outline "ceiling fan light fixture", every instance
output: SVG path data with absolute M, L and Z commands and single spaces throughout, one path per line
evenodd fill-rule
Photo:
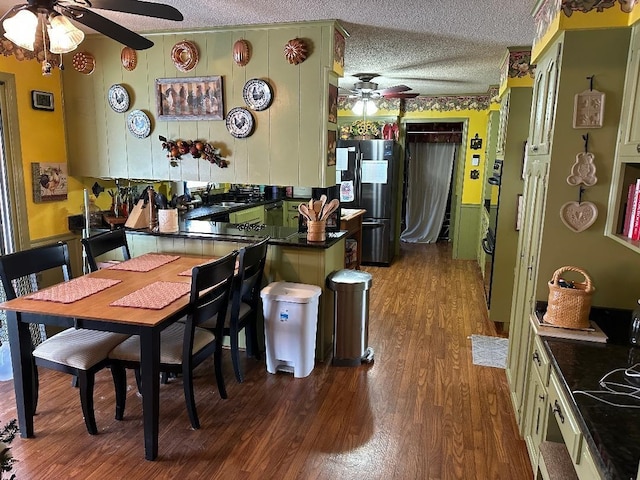
M 53 11 L 49 17 L 47 29 L 50 45 L 49 52 L 56 54 L 61 54 L 70 52 L 76 49 L 84 39 L 85 34 L 73 25 L 69 19 Z
M 356 102 L 352 108 L 352 112 L 357 115 L 362 115 L 364 112 L 367 115 L 372 115 L 376 113 L 378 109 L 374 102 L 367 98 L 363 98 L 365 99 L 360 99 Z
M 19 11 L 13 16 L 4 20 L 2 25 L 5 31 L 4 36 L 19 47 L 34 51 L 34 47 L 38 22 L 38 16 L 28 9 L 24 9 Z

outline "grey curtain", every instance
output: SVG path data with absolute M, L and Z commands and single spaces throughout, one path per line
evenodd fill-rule
M 410 157 L 409 162 L 406 220 L 407 227 L 400 236 L 401 241 L 411 243 L 432 243 L 436 242 L 443 223 L 450 186 L 454 158 L 457 145 L 450 143 L 410 143 L 409 148 Z

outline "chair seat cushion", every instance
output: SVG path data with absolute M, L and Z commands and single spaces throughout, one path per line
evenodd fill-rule
M 185 324 L 183 323 L 175 323 L 161 331 L 160 363 L 178 365 L 182 364 L 182 352 Z M 140 362 L 140 345 L 139 336 L 135 335 L 129 338 L 115 347 L 108 355 L 110 359 L 125 361 Z M 209 344 L 215 341 L 215 336 L 207 330 L 196 327 L 194 335 L 193 352 L 197 352 Z
M 238 318 L 241 319 L 249 313 L 252 307 L 246 303 L 242 302 L 241 301 L 239 311 Z M 217 315 L 205 321 L 200 324 L 201 327 L 209 329 L 214 329 L 217 321 Z M 228 329 L 230 326 L 231 312 L 231 308 L 229 308 L 226 315 L 224 327 Z
M 49 338 L 35 348 L 33 352 L 34 357 L 83 370 L 87 370 L 106 359 L 109 353 L 115 346 L 129 338 L 129 335 L 109 332 L 104 332 L 86 329 L 79 329 L 69 328 Z

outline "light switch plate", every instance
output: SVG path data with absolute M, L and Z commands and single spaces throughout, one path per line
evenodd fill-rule
M 472 166 L 479 166 L 480 162 L 480 155 L 474 154 L 472 157 Z

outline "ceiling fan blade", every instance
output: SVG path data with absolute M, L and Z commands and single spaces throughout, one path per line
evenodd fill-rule
M 134 14 L 151 17 L 178 21 L 182 21 L 184 18 L 181 12 L 175 8 L 169 5 L 138 0 L 88 0 L 89 6 L 95 8 Z
M 398 93 L 392 93 L 381 95 L 385 98 L 415 98 L 420 95 L 419 94 L 419 93 L 412 92 L 414 93 L 396 92 Z
M 61 11 L 64 15 L 105 35 L 119 42 L 136 50 L 142 50 L 147 49 L 153 46 L 153 42 L 141 36 L 134 32 L 123 27 L 100 15 L 81 7 L 75 7 L 64 5 L 59 5 Z
M 405 85 L 396 85 L 398 86 L 394 86 L 379 90 L 379 92 L 383 95 L 384 95 L 388 93 L 394 93 L 405 92 L 411 90 L 411 88 Z

